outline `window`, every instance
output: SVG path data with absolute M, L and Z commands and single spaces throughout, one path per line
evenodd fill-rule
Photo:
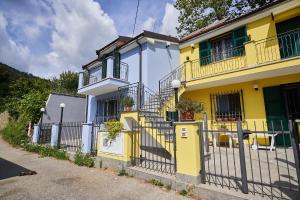
M 211 46 L 212 60 L 213 62 L 226 59 L 227 58 L 229 58 L 233 56 L 232 50 L 233 44 L 232 45 L 232 40 L 231 36 L 228 36 L 217 40 L 215 40 L 211 42 Z
M 244 44 L 248 39 L 248 37 L 246 31 L 246 27 L 241 27 L 241 28 L 234 30 L 226 35 L 226 36 L 218 38 L 218 39 L 207 40 L 200 43 L 199 46 L 200 46 L 199 51 L 200 64 L 202 65 L 206 65 L 212 62 L 214 62 L 226 59 L 232 57 L 237 56 L 241 56 L 245 55 Z
M 217 121 L 233 121 L 242 120 L 243 118 L 243 98 L 242 91 L 236 91 L 238 92 L 233 92 L 222 94 L 212 94 L 211 96 L 212 110 L 212 117 Z

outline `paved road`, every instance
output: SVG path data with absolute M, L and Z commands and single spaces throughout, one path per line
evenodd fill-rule
M 166 191 L 157 187 L 153 186 L 135 178 L 119 177 L 112 171 L 101 169 L 91 169 L 83 167 L 79 167 L 68 161 L 61 161 L 50 158 L 40 158 L 36 155 L 19 149 L 15 149 L 0 139 L 0 200 L 10 200 L 27 199 L 31 200 L 50 199 L 82 199 L 86 200 L 93 199 L 110 199 L 115 200 L 120 199 L 124 200 L 129 199 L 143 199 L 147 200 L 156 199 L 187 199 L 171 191 Z M 20 171 L 24 171 L 27 169 L 37 171 L 37 175 L 25 176 L 18 176 Z

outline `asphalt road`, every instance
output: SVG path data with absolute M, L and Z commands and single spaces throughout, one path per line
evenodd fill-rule
M 143 199 L 147 200 L 172 199 L 187 199 L 175 193 L 175 191 L 168 191 L 149 184 L 144 181 L 134 178 L 117 176 L 115 172 L 109 170 L 81 167 L 77 166 L 69 161 L 62 161 L 51 158 L 41 158 L 37 155 L 12 147 L 0 138 L 0 200 L 10 200 L 27 199 L 31 200 L 64 199 L 82 199 L 86 200 L 93 199 L 102 199 L 115 200 L 120 199 L 124 200 L 129 199 Z M 20 173 L 28 170 L 37 171 L 37 175 L 19 176 Z

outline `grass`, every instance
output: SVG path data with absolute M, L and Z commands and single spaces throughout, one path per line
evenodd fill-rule
M 40 145 L 32 144 L 27 143 L 22 146 L 26 151 L 37 153 L 43 157 L 53 157 L 60 160 L 68 160 L 69 158 L 66 151 L 51 147 L 52 146 L 44 146 Z
M 76 153 L 74 157 L 74 163 L 78 165 L 79 166 L 84 166 L 89 167 L 91 167 L 89 168 L 94 167 L 95 163 L 93 158 L 89 155 L 88 154 L 84 154 L 83 154 L 80 150 L 76 151 Z
M 152 179 L 148 181 L 150 182 L 148 183 L 152 183 L 151 184 L 156 186 L 163 187 L 164 185 L 160 180 Z
M 188 193 L 188 191 L 184 189 L 180 191 L 179 194 L 183 196 L 186 196 Z
M 1 132 L 2 138 L 6 141 L 14 146 L 20 146 L 24 144 L 28 143 L 28 138 L 26 134 L 26 128 L 25 123 L 15 120 L 11 120 Z
M 123 169 L 119 171 L 118 176 L 129 176 L 129 174 L 125 171 L 127 170 Z

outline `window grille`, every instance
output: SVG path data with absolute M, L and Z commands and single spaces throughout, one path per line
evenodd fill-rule
M 243 120 L 244 118 L 244 109 L 243 94 L 242 90 L 238 91 L 234 91 L 223 93 L 210 94 L 211 108 L 211 112 L 212 120 L 219 121 L 234 121 Z

